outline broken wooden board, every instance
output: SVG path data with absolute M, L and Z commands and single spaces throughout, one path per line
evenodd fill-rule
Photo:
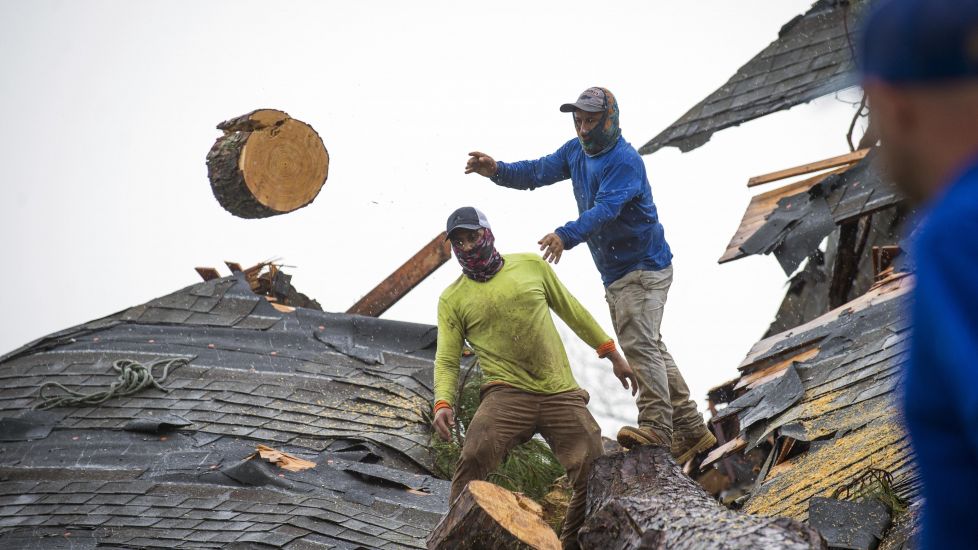
M 542 507 L 528 498 L 511 492 L 492 483 L 481 481 L 471 481 L 452 505 L 448 513 L 436 527 L 428 539 L 428 549 L 433 550 L 559 550 L 562 545 L 551 527 L 542 519 Z
M 722 459 L 730 455 L 745 449 L 748 443 L 744 438 L 737 437 L 712 450 L 704 459 L 700 466 L 701 470 L 705 469 Z
M 828 172 L 763 193 L 757 195 L 752 198 L 746 210 L 738 228 L 718 262 L 722 264 L 748 256 L 740 247 L 766 223 L 768 218 L 778 207 L 781 200 L 807 191 L 830 176 L 844 172 L 849 169 L 848 165 L 841 168 Z
M 299 458 L 293 455 L 267 446 L 262 444 L 258 444 L 255 452 L 247 458 L 250 459 L 259 457 L 288 471 L 296 472 L 314 468 L 317 463 Z
M 749 180 L 747 186 L 752 187 L 810 173 L 842 166 L 848 166 L 865 158 L 871 150 L 867 148 L 853 152 L 823 160 L 794 167 L 759 176 L 753 177 Z

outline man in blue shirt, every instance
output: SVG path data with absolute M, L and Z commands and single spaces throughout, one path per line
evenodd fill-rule
M 923 483 L 924 509 L 923 549 L 978 547 L 978 523 L 974 516 L 975 500 L 978 495 L 978 0 L 883 0 L 867 17 L 860 42 L 860 68 L 874 123 L 881 135 L 881 155 L 891 176 L 922 209 L 918 227 L 912 238 L 911 258 L 917 270 L 912 302 L 912 344 L 904 382 L 904 414 Z
M 618 434 L 618 442 L 626 447 L 650 444 L 669 446 L 680 464 L 716 443 L 690 397 L 688 387 L 662 340 L 660 329 L 664 306 L 672 279 L 672 255 L 656 210 L 644 163 L 635 149 L 620 135 L 618 102 L 606 88 L 593 87 L 584 91 L 576 102 L 561 105 L 561 112 L 572 113 L 577 135 L 552 154 L 539 159 L 510 163 L 498 162 L 482 152 L 470 153 L 465 173 L 478 173 L 505 187 L 528 191 L 571 178 L 580 216 L 539 240 L 545 260 L 557 263 L 564 251 L 586 242 L 603 281 L 614 327 L 624 354 L 637 375 L 639 384 L 639 427 L 622 427 Z

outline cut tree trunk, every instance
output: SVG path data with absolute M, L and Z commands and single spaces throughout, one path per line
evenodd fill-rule
M 555 533 L 542 518 L 542 508 L 532 500 L 485 481 L 472 481 L 461 493 L 441 522 L 437 525 L 428 539 L 428 548 L 432 550 L 558 550 L 562 547 Z
M 765 548 L 788 549 L 825 549 L 824 544 L 819 534 L 808 526 L 791 519 L 757 517 L 729 510 L 721 506 L 698 485 L 684 474 L 665 448 L 656 446 L 643 446 L 628 452 L 605 455 L 593 464 L 589 479 L 586 521 L 579 535 L 579 541 L 583 549 L 750 549 Z
M 224 135 L 217 139 L 207 156 L 208 175 L 215 198 L 229 212 L 241 218 L 263 218 L 293 211 L 312 203 L 328 176 L 329 155 L 319 136 L 313 128 L 281 111 L 270 109 L 261 109 L 223 122 L 216 127 L 224 131 Z

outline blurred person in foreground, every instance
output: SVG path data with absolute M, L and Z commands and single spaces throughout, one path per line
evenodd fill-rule
M 478 151 L 470 153 L 465 173 L 478 173 L 500 186 L 529 191 L 570 179 L 580 215 L 537 241 L 547 260 L 557 264 L 563 252 L 586 242 L 603 282 L 614 328 L 627 360 L 636 371 L 640 387 L 638 398 L 638 427 L 622 426 L 616 440 L 626 448 L 642 445 L 661 445 L 669 448 L 680 465 L 717 443 L 692 399 L 683 376 L 663 340 L 660 328 L 668 295 L 673 279 L 672 253 L 659 218 L 644 163 L 635 148 L 622 137 L 616 97 L 606 88 L 592 87 L 581 93 L 576 102 L 560 105 L 560 112 L 571 113 L 576 135 L 555 152 L 539 159 L 505 163 Z
M 917 273 L 911 308 L 913 324 L 910 357 L 904 382 L 904 414 L 922 479 L 924 497 L 923 548 L 978 548 L 978 522 L 974 518 L 974 504 L 978 490 L 978 0 L 881 0 L 865 19 L 859 47 L 860 69 L 887 172 L 920 208 L 919 226 L 912 237 L 911 257 Z
M 578 549 L 577 534 L 584 520 L 588 475 L 592 462 L 603 453 L 600 429 L 587 408 L 590 395 L 577 384 L 550 312 L 554 310 L 575 334 L 596 350 L 599 357 L 611 359 L 614 374 L 626 389 L 638 390 L 634 373 L 607 334 L 557 278 L 549 264 L 533 253 L 501 255 L 496 249 L 490 224 L 483 213 L 471 206 L 457 209 L 448 219 L 447 230 L 455 256 L 462 268 L 462 275 L 444 290 L 439 300 L 437 349 L 434 368 L 435 394 L 433 428 L 448 442 L 455 422 L 453 409 L 464 342 L 468 343 L 476 353 L 486 383 L 481 388 L 480 403 L 468 428 L 451 487 L 450 503 L 454 501 L 471 480 L 484 480 L 513 448 L 541 434 L 566 472 L 573 491 L 560 539 L 565 549 Z

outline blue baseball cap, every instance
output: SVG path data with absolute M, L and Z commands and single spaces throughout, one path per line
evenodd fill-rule
M 929 84 L 974 78 L 978 78 L 978 0 L 878 0 L 864 20 L 859 41 L 858 63 L 863 80 L 877 80 L 896 85 Z

